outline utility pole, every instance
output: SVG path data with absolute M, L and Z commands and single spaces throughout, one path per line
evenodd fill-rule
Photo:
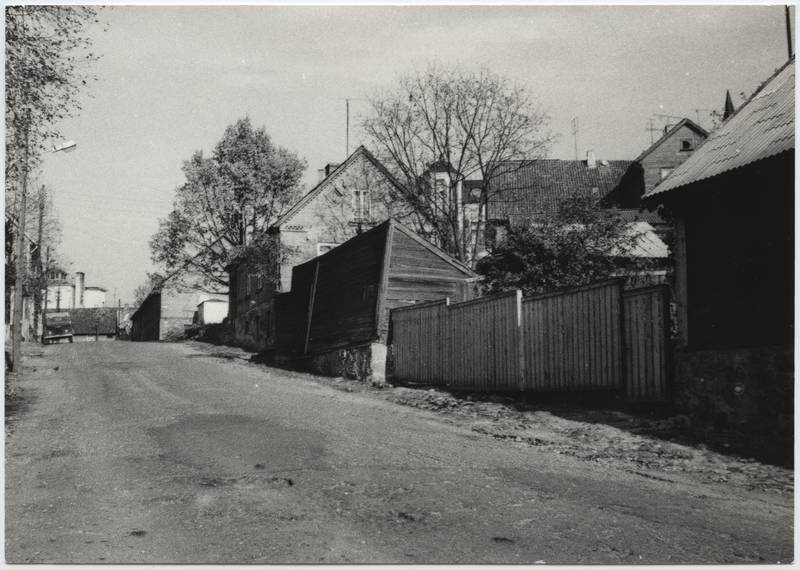
M 37 241 L 36 244 L 36 265 L 35 269 L 37 277 L 36 284 L 36 288 L 33 292 L 34 297 L 33 328 L 37 332 L 42 311 L 42 288 L 46 289 L 46 281 L 43 269 L 42 258 L 43 227 L 45 208 L 46 186 L 40 185 L 38 195 L 38 204 L 39 212 Z
M 17 247 L 15 268 L 16 272 L 14 290 L 14 300 L 12 316 L 12 370 L 17 373 L 21 372 L 22 366 L 21 346 L 22 338 L 23 294 L 26 270 L 25 257 L 25 235 L 27 196 L 27 183 L 29 164 L 29 145 L 30 111 L 27 109 L 26 117 L 24 143 L 24 158 L 21 170 L 21 180 L 19 189 L 18 210 L 18 226 Z
M 792 43 L 791 28 L 791 22 L 790 9 L 789 5 L 785 5 L 785 18 L 787 39 L 788 57 L 790 60 L 793 55 Z

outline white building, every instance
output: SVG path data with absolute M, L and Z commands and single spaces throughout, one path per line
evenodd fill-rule
M 220 323 L 228 316 L 228 300 L 216 298 L 211 298 L 202 301 L 197 306 L 197 321 L 199 325 Z
M 107 290 L 101 287 L 85 287 L 84 291 L 83 308 L 97 308 L 106 306 L 106 300 Z
M 57 310 L 79 308 L 96 308 L 106 306 L 106 298 L 107 290 L 101 287 L 85 287 L 85 274 L 77 271 L 71 279 L 65 271 L 58 269 L 53 269 L 48 272 L 48 284 L 46 294 L 46 308 L 49 310 L 53 309 Z

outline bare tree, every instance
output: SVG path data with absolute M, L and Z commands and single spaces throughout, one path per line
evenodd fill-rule
M 432 240 L 462 261 L 473 262 L 479 239 L 486 221 L 486 206 L 492 193 L 492 181 L 509 170 L 508 161 L 515 161 L 513 168 L 519 168 L 526 160 L 544 157 L 552 139 L 547 129 L 549 119 L 545 113 L 536 107 L 525 89 L 487 70 L 474 72 L 431 66 L 427 70 L 402 77 L 395 88 L 371 98 L 372 112 L 362 124 L 373 148 L 404 185 L 401 197 L 418 215 Z M 472 185 L 474 212 L 469 217 L 464 204 L 464 189 L 466 180 L 476 180 Z

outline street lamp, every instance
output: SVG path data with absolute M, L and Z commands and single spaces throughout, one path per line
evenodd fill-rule
M 28 168 L 27 159 L 27 148 L 26 146 L 25 164 L 22 172 L 17 225 L 19 234 L 17 242 L 16 269 L 14 292 L 14 300 L 12 318 L 12 370 L 21 375 L 22 367 L 21 347 L 22 335 L 23 289 L 26 269 L 25 262 L 25 234 Z M 45 152 L 49 153 L 62 152 L 70 152 L 75 149 L 77 145 L 75 141 L 70 140 L 62 143 Z

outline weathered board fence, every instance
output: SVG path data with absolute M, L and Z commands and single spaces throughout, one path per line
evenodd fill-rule
M 664 402 L 669 396 L 667 351 L 668 329 L 667 289 L 661 286 L 623 292 L 621 281 L 611 281 L 561 292 L 525 298 L 517 291 L 451 305 L 447 299 L 392 310 L 391 349 L 395 379 L 460 389 L 485 390 L 570 391 L 599 389 L 624 390 L 632 401 Z

